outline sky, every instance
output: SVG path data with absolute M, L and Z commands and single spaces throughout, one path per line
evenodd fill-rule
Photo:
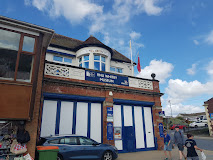
M 204 112 L 204 102 L 213 97 L 213 21 L 212 17 L 213 13 L 213 0 L 115 0 L 18 0 L 1 0 L 0 11 L 0 15 L 31 23 L 49 28 L 54 29 L 56 33 L 84 41 L 91 35 L 92 35 L 110 47 L 115 49 L 129 58 L 130 56 L 129 40 L 131 39 L 132 43 L 133 60 L 137 63 L 137 54 L 140 58 L 141 70 L 139 74 L 135 65 L 135 76 L 151 79 L 151 73 L 155 73 L 157 78 L 160 82 L 160 91 L 165 94 L 161 98 L 163 109 L 169 117 L 172 110 L 173 117 L 179 113 L 187 113 Z

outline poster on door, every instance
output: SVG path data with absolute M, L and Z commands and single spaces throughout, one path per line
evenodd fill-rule
M 107 122 L 113 122 L 113 107 L 107 107 Z
M 113 123 L 112 122 L 108 122 L 107 125 L 107 140 L 113 140 Z
M 122 128 L 120 127 L 114 127 L 114 139 L 119 140 L 123 139 L 122 138 Z

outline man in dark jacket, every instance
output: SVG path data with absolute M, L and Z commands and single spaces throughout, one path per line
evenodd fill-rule
M 185 154 L 183 153 L 184 149 L 184 143 L 185 145 L 184 137 L 183 133 L 180 131 L 178 126 L 175 127 L 174 140 L 174 146 L 176 144 L 179 150 L 179 152 L 180 160 L 182 160 L 182 157 L 186 158 L 184 159 L 186 160 L 187 158 Z

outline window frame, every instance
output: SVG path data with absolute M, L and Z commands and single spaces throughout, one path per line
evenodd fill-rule
M 86 68 L 84 64 L 86 62 L 88 62 L 90 65 L 90 58 L 90 54 L 86 54 L 84 55 L 83 55 L 79 57 L 78 56 L 78 61 L 79 65 L 78 64 L 79 67 Z M 84 60 L 85 55 L 86 56 L 88 56 L 89 58 L 88 60 Z M 79 62 L 80 60 L 81 57 L 81 62 Z M 87 69 L 89 69 L 89 64 L 88 67 Z M 80 66 L 81 65 L 82 63 L 82 66 Z
M 100 70 L 98 71 L 103 71 L 102 68 L 102 63 L 105 64 L 105 68 L 104 72 L 106 72 L 106 56 L 104 56 L 100 54 L 94 53 L 94 57 L 93 61 L 94 65 L 94 70 L 96 70 L 95 67 L 95 62 L 99 62 L 99 68 Z M 99 60 L 95 60 L 95 56 L 99 56 Z M 102 61 L 102 57 L 105 58 L 105 61 Z
M 0 27 L 1 30 L 3 30 L 20 34 L 19 46 L 18 48 L 16 62 L 15 68 L 14 77 L 13 79 L 8 79 L 1 77 L 0 76 L 0 81 L 7 82 L 19 83 L 24 84 L 30 84 L 32 85 L 34 77 L 35 67 L 36 67 L 37 55 L 36 53 L 37 51 L 38 36 L 29 34 L 14 30 L 6 28 Z M 18 68 L 19 66 L 20 58 L 21 54 L 30 55 L 32 56 L 32 63 L 33 63 L 31 68 L 31 72 L 29 81 L 27 81 L 23 79 L 17 79 Z M 25 35 L 27 37 L 30 37 L 35 39 L 35 40 L 33 52 L 30 52 L 22 50 L 23 48 L 23 43 Z
M 68 64 L 68 65 L 72 64 L 72 60 L 73 60 L 72 58 L 68 58 L 60 55 L 54 54 L 52 59 L 53 61 L 54 62 L 64 64 Z M 60 61 L 58 61 L 54 60 L 55 55 L 57 57 L 58 57 L 62 58 L 62 62 Z M 70 59 L 71 61 L 71 63 L 67 62 L 64 61 L 65 57 L 66 59 Z
M 110 66 L 110 72 L 114 73 L 123 74 L 123 68 L 120 67 Z M 111 71 L 111 68 L 115 68 L 115 71 Z M 122 72 L 118 72 L 118 69 L 121 69 Z

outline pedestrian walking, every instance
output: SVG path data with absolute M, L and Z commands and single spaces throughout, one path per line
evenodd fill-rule
M 197 154 L 196 150 L 200 150 L 202 153 L 202 149 L 198 148 L 196 143 L 194 139 L 193 141 L 194 136 L 191 134 L 187 134 L 187 138 L 188 138 L 185 142 L 185 147 L 187 147 L 187 160 L 199 160 L 198 154 Z
M 187 158 L 183 152 L 184 150 L 185 141 L 184 140 L 184 136 L 182 132 L 180 131 L 178 126 L 175 127 L 174 140 L 174 146 L 176 144 L 179 150 L 179 156 L 180 160 L 182 160 L 183 156 L 185 159 L 186 160 L 187 160 Z
M 170 159 L 171 160 L 172 158 L 172 154 L 171 153 L 172 149 L 171 138 L 169 134 L 168 134 L 166 130 L 164 130 L 164 153 L 166 158 L 164 159 L 167 160 L 168 160 L 167 151 L 168 151 Z

